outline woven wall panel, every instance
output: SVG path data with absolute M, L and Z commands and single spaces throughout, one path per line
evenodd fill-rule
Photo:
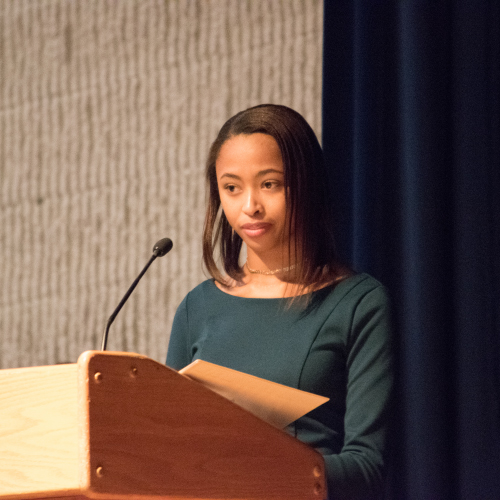
M 156 261 L 114 323 L 107 348 L 139 352 L 164 361 L 174 311 L 188 290 L 204 279 L 201 263 L 201 233 L 205 204 L 204 163 L 209 144 L 224 121 L 239 110 L 263 102 L 284 103 L 302 112 L 320 134 L 322 1 L 318 0 L 122 0 L 1 0 L 0 15 L 0 368 L 74 362 L 83 350 L 99 348 L 104 324 L 120 299 L 149 258 L 154 242 L 167 235 L 175 242 L 171 254 Z

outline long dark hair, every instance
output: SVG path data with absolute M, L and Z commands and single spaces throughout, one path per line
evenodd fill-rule
M 334 220 L 328 180 L 321 147 L 313 130 L 299 113 L 283 105 L 264 104 L 239 112 L 225 123 L 210 148 L 206 166 L 206 178 L 208 183 L 209 195 L 203 238 L 203 260 L 208 271 L 219 283 L 226 283 L 214 259 L 214 253 L 218 250 L 224 271 L 233 279 L 239 282 L 245 273 L 239 263 L 242 240 L 232 229 L 223 212 L 219 213 L 221 205 L 216 176 L 216 162 L 222 146 L 229 138 L 242 134 L 246 135 L 261 133 L 269 135 L 275 139 L 281 152 L 284 172 L 285 195 L 290 234 L 295 233 L 295 255 L 300 255 L 301 260 L 293 279 L 303 287 L 318 288 L 337 280 L 346 273 L 346 268 L 340 264 L 334 242 Z

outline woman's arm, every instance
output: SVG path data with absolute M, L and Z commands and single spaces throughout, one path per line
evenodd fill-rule
M 393 383 L 393 355 L 390 310 L 387 295 L 383 287 L 379 286 L 366 293 L 359 301 L 354 310 L 346 345 L 347 349 L 346 367 L 347 371 L 347 381 L 346 410 L 344 422 L 344 445 L 339 455 L 325 455 L 330 497 L 335 499 L 354 498 L 359 499 L 378 498 L 382 490 L 386 458 L 386 438 L 389 422 Z
M 190 349 L 188 341 L 189 337 L 189 327 L 187 309 L 188 296 L 186 296 L 177 309 L 174 319 L 167 353 L 166 365 L 176 370 L 179 370 L 188 365 L 191 361 L 189 353 Z

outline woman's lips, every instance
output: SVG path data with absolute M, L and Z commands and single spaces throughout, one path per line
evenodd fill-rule
M 271 225 L 270 223 L 266 223 L 260 222 L 262 223 L 252 223 L 244 224 L 241 229 L 247 236 L 252 237 L 257 237 L 262 235 L 267 232 Z

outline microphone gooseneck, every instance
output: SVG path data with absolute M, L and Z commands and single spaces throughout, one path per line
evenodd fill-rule
M 104 351 L 106 350 L 108 335 L 110 327 L 117 315 L 137 285 L 140 280 L 154 260 L 158 257 L 161 257 L 165 255 L 172 249 L 173 245 L 172 241 L 168 238 L 163 238 L 157 242 L 153 248 L 153 255 L 139 275 L 132 284 L 122 299 L 113 313 L 108 320 L 104 331 L 101 350 Z

